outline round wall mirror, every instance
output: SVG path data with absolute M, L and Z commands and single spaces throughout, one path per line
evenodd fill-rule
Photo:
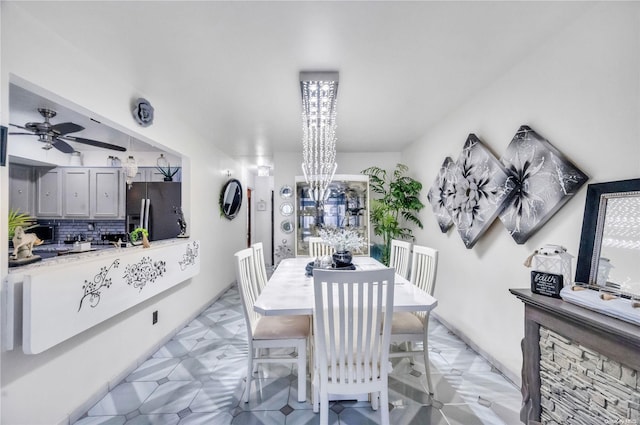
M 289 202 L 285 202 L 281 204 L 280 209 L 282 215 L 285 216 L 291 216 L 289 215 L 293 214 L 293 205 Z
M 293 191 L 292 187 L 288 185 L 283 185 L 280 190 L 280 195 L 282 199 L 287 199 L 292 197 Z
M 230 179 L 224 186 L 220 194 L 219 203 L 221 214 L 225 216 L 227 219 L 231 220 L 236 217 L 240 210 L 242 202 L 242 187 L 240 181 L 236 179 Z

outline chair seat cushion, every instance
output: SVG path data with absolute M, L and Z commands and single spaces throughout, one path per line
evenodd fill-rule
M 288 316 L 261 316 L 257 323 L 253 335 L 254 339 L 279 339 L 304 338 L 309 335 L 310 327 L 310 317 L 302 315 L 290 315 Z
M 392 318 L 392 323 L 391 334 L 422 334 L 424 330 L 423 324 L 419 317 L 410 312 L 394 312 Z

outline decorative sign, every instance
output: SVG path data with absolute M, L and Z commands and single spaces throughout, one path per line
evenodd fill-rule
M 563 276 L 561 275 L 535 271 L 531 271 L 531 292 L 538 294 L 556 298 L 560 298 L 560 292 L 563 287 Z

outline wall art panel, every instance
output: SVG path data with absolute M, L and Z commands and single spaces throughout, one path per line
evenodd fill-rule
M 467 248 L 472 248 L 479 238 L 488 228 L 501 211 L 504 203 L 509 197 L 515 185 L 502 165 L 474 134 L 470 134 L 456 163 L 452 170 L 451 179 L 451 190 L 446 199 L 445 206 L 458 230 L 459 234 Z
M 428 200 L 436 217 L 437 221 L 442 233 L 446 233 L 453 225 L 453 221 L 445 206 L 446 200 L 451 192 L 451 174 L 455 164 L 450 157 L 446 157 L 434 182 L 427 195 Z
M 529 127 L 523 124 L 513 138 L 501 159 L 502 163 L 507 170 L 514 185 L 515 189 L 500 215 L 500 219 L 517 244 L 523 244 L 553 216 L 588 180 L 588 176 L 579 169 L 549 142 Z

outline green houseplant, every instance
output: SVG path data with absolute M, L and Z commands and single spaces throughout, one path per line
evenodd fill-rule
M 411 223 L 423 229 L 423 225 L 418 217 L 418 212 L 425 206 L 418 198 L 423 185 L 418 181 L 404 174 L 409 170 L 405 164 L 397 164 L 391 175 L 385 170 L 375 166 L 365 169 L 361 173 L 369 176 L 370 190 L 382 196 L 371 201 L 370 219 L 375 235 L 381 236 L 383 240 L 382 253 L 382 262 L 389 266 L 390 244 L 392 239 L 414 239 L 412 230 L 403 224 Z
M 37 227 L 36 219 L 32 217 L 26 213 L 21 213 L 19 209 L 10 209 L 8 217 L 8 236 L 9 240 L 13 239 L 16 227 L 21 226 L 25 230 Z

